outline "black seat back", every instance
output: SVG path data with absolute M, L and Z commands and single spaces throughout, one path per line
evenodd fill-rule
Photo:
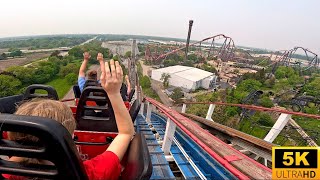
M 112 132 L 118 132 L 114 114 L 110 101 L 107 94 L 102 87 L 88 86 L 90 87 L 85 88 L 82 93 L 78 103 L 76 114 L 77 130 L 88 131 Z M 87 103 L 88 101 L 92 101 L 96 102 L 97 106 L 88 106 Z
M 0 162 L 0 174 L 10 174 L 18 176 L 32 177 L 36 177 L 50 179 L 88 179 L 81 160 L 70 134 L 62 125 L 54 120 L 40 117 L 24 116 L 4 114 L 0 114 L 1 133 L 0 140 L 0 155 L 21 157 L 42 159 L 43 160 L 47 160 L 53 163 L 55 165 L 28 165 L 15 162 L 11 162 L 1 159 Z M 3 139 L 2 135 L 4 131 L 19 132 L 29 134 L 38 137 L 41 143 L 31 145 L 21 144 L 11 141 Z
M 138 100 L 135 100 L 131 107 L 130 108 L 129 112 L 133 122 L 134 122 L 140 110 L 141 105 Z
M 80 89 L 78 85 L 74 85 L 73 88 L 73 90 L 75 98 L 80 98 L 81 94 L 81 93 Z
M 128 155 L 127 160 L 124 171 L 121 174 L 121 179 L 127 180 L 146 179 L 150 179 L 150 178 L 152 174 L 152 165 L 150 156 L 145 138 L 143 134 L 139 133 L 137 133 L 129 145 L 127 155 Z
M 57 100 L 59 99 L 56 91 L 53 87 L 46 85 L 35 84 L 27 87 L 24 94 L 11 96 L 0 98 L 0 112 L 3 113 L 13 114 L 16 110 L 16 108 L 19 104 L 25 100 L 29 100 L 33 98 L 47 98 Z M 47 94 L 36 94 L 35 91 L 37 90 L 43 90 L 47 92 Z
M 100 86 L 100 84 L 96 81 L 98 80 L 86 80 L 85 85 L 84 83 L 84 88 L 91 86 Z
M 21 103 L 19 102 L 23 101 L 23 95 L 16 95 L 12 96 L 0 98 L 0 112 L 3 113 L 13 114 L 16 110 L 16 107 Z
M 128 99 L 130 103 L 134 95 L 135 91 L 135 89 L 131 89 Z
M 128 101 L 127 92 L 127 88 L 126 84 L 122 83 L 122 85 L 120 89 L 120 93 L 122 97 L 123 101 Z
M 59 100 L 59 98 L 57 93 L 55 89 L 51 86 L 39 84 L 34 84 L 29 86 L 28 86 L 25 91 L 24 96 L 24 100 L 28 100 L 34 98 L 47 98 L 55 100 Z M 36 94 L 35 91 L 37 90 L 43 90 L 47 92 L 47 94 Z

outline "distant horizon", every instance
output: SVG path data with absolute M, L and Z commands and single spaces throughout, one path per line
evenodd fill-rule
M 146 36 L 169 37 L 182 39 L 186 39 L 188 31 L 189 20 L 194 20 L 191 39 L 196 40 L 222 33 L 233 38 L 236 44 L 247 47 L 255 47 L 274 51 L 279 50 L 291 49 L 296 46 L 300 46 L 311 50 L 316 53 L 320 54 L 320 24 L 316 22 L 320 17 L 319 9 L 320 5 L 320 0 L 314 0 L 303 1 L 299 0 L 270 0 L 266 1 L 244 0 L 230 0 L 226 1 L 212 0 L 204 0 L 200 1 L 188 0 L 164 0 L 160 1 L 150 0 L 141 0 L 137 1 L 127 0 L 110 1 L 90 0 L 62 0 L 48 1 L 30 0 L 26 1 L 17 0 L 1 1 L 0 21 L 2 25 L 0 29 L 0 37 L 9 37 L 39 35 L 84 34 L 133 34 Z
M 75 35 L 115 35 L 132 36 L 141 36 L 150 37 L 163 38 L 174 39 L 178 39 L 184 42 L 186 41 L 186 39 L 175 37 L 156 36 L 150 35 L 132 34 L 111 34 L 91 33 L 86 33 L 82 34 L 42 34 L 32 35 L 14 36 L 4 37 L 0 37 L 0 41 L 6 39 L 8 39 L 13 38 L 11 39 L 18 38 L 26 38 L 46 36 L 58 36 Z M 263 50 L 270 51 L 280 51 L 278 50 L 274 50 L 265 48 L 257 47 L 252 47 L 244 45 L 240 45 L 236 43 L 236 40 L 232 39 L 235 41 L 235 45 L 236 47 L 251 48 Z M 204 38 L 195 40 L 191 38 L 190 42 L 191 41 L 198 41 L 203 39 L 206 38 L 205 36 Z M 292 48 L 294 48 L 293 46 Z

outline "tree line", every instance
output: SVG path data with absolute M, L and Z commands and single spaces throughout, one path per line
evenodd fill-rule
M 93 35 L 67 35 L 63 36 L 58 36 L 32 37 L 21 39 L 0 40 L 0 49 L 11 48 L 27 48 L 31 50 L 36 49 L 48 49 L 62 47 L 71 47 L 79 44 L 86 41 L 87 40 L 94 37 Z
M 83 52 L 87 51 L 91 53 L 91 58 L 89 64 L 97 63 L 96 57 L 98 52 L 102 52 L 104 55 L 104 57 L 110 57 L 112 56 L 107 48 L 102 48 L 100 42 L 94 41 L 89 43 L 82 46 L 78 46 L 73 48 L 69 51 L 69 55 L 64 57 L 59 56 L 59 52 L 53 52 L 50 57 L 46 60 L 40 60 L 31 64 L 27 66 L 12 66 L 8 68 L 2 73 L 0 75 L 0 97 L 10 96 L 15 94 L 19 94 L 23 92 L 26 87 L 32 84 L 43 84 L 48 82 L 56 78 L 66 78 L 67 82 L 71 85 L 75 84 L 77 81 L 78 73 L 83 56 Z

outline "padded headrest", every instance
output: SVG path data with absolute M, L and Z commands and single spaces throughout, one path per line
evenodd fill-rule
M 100 84 L 96 81 L 98 80 L 86 80 L 85 85 L 84 83 L 84 88 L 91 86 L 100 86 Z
M 61 124 L 54 120 L 40 117 L 24 116 L 4 114 L 0 114 L 1 133 L 0 140 L 0 155 L 10 156 L 14 156 L 47 160 L 53 163 L 55 165 L 34 165 L 32 166 L 15 162 L 11 162 L 0 159 L 0 174 L 10 174 L 18 176 L 35 177 L 54 179 L 88 179 L 81 160 L 70 134 Z M 2 134 L 3 131 L 19 132 L 32 135 L 38 137 L 41 143 L 29 145 L 19 143 L 3 139 Z
M 25 100 L 29 100 L 35 98 L 47 98 L 55 100 L 59 100 L 58 95 L 56 91 L 53 87 L 46 85 L 35 84 L 27 87 L 24 94 L 11 96 L 0 98 L 0 112 L 3 113 L 13 114 L 16 110 L 16 107 Z M 35 91 L 37 90 L 42 90 L 46 91 L 47 94 L 36 94 Z
M 102 87 L 89 86 L 84 89 L 79 100 L 76 113 L 77 126 L 77 130 L 88 131 L 111 132 L 118 132 L 118 131 L 112 106 L 107 94 Z M 97 104 L 95 105 L 86 105 L 93 101 Z
M 59 98 L 57 92 L 52 86 L 39 84 L 35 84 L 28 86 L 25 91 L 23 99 L 26 100 L 28 100 L 34 98 L 47 98 L 55 100 L 59 100 Z M 37 90 L 43 90 L 47 92 L 47 94 L 36 94 L 35 91 Z
M 23 100 L 23 95 L 16 95 L 12 96 L 0 98 L 0 112 L 3 113 L 13 114 L 16 110 L 16 108 Z
M 81 93 L 80 89 L 78 85 L 74 85 L 73 88 L 73 90 L 75 98 L 80 98 L 81 94 Z
M 120 89 L 120 93 L 122 97 L 123 101 L 128 101 L 127 94 L 127 88 L 126 84 L 122 83 L 122 85 Z

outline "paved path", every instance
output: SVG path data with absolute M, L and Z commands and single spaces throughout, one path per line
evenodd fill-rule
M 142 67 L 143 71 L 143 75 L 148 76 L 148 71 L 153 69 L 155 69 L 150 66 L 146 65 L 145 65 L 143 61 L 140 59 L 139 61 Z
M 168 94 L 166 94 L 163 92 L 161 86 L 162 88 L 162 83 L 160 82 L 154 81 L 156 80 L 151 80 L 151 85 L 152 89 L 156 92 L 164 105 L 168 106 L 168 107 L 173 105 L 172 101 L 171 101 L 167 95 Z
M 84 42 L 79 45 L 80 46 L 88 43 L 96 39 L 97 37 L 98 36 L 95 37 Z

